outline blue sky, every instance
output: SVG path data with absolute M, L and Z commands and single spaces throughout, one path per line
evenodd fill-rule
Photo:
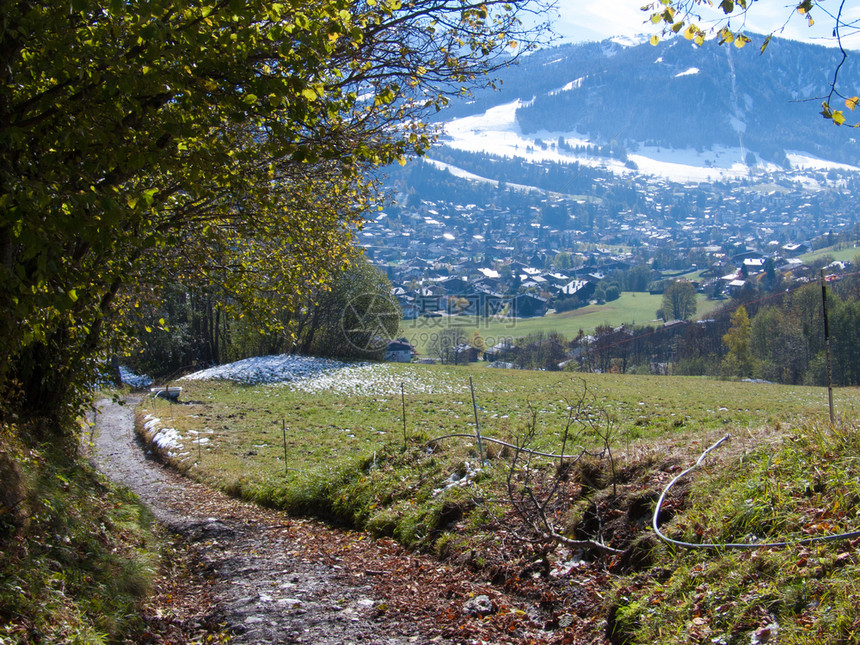
M 558 0 L 560 14 L 555 23 L 555 30 L 568 42 L 598 40 L 617 35 L 655 34 L 659 31 L 650 22 L 648 13 L 641 11 L 642 4 L 648 4 L 648 0 Z M 785 0 L 757 0 L 752 6 L 747 19 L 746 29 L 764 34 L 785 27 L 778 36 L 825 45 L 835 45 L 831 36 L 833 21 L 826 15 L 825 10 L 838 11 L 839 0 L 822 0 L 812 14 L 816 24 L 810 29 L 805 18 L 794 11 L 796 4 Z M 849 2 L 843 17 L 848 20 L 860 20 L 860 8 L 857 3 Z M 844 40 L 851 49 L 860 49 L 860 35 L 856 34 L 849 40 Z M 741 24 L 737 20 L 731 24 L 736 28 Z M 723 14 L 714 12 L 710 15 L 717 17 Z

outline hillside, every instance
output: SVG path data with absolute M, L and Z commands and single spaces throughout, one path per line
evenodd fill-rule
M 517 295 L 537 295 L 558 312 L 601 302 L 607 290 L 658 292 L 676 276 L 695 273 L 700 294 L 718 299 L 735 295 L 723 278 L 743 272 L 746 259 L 779 267 L 781 289 L 801 285 L 814 268 L 794 261 L 805 252 L 829 247 L 853 261 L 860 231 L 855 201 L 860 185 L 860 161 L 854 129 L 834 126 L 817 113 L 835 63 L 833 50 L 790 41 L 774 40 L 762 56 L 756 46 L 696 48 L 680 37 L 655 46 L 608 41 L 552 48 L 534 52 L 503 73 L 499 92 L 484 92 L 437 114 L 440 142 L 424 158 L 385 170 L 391 200 L 358 234 L 358 241 L 372 262 L 387 273 L 407 318 L 456 313 L 457 298 L 502 304 L 494 310 L 504 310 Z M 860 81 L 856 57 L 850 57 L 839 73 L 847 88 Z M 568 298 L 576 279 L 594 283 L 596 297 Z M 745 274 L 745 284 L 765 296 L 775 292 L 755 272 Z
M 465 611 L 481 618 L 461 627 L 461 642 L 538 643 L 758 643 L 779 632 L 781 643 L 850 642 L 859 627 L 850 592 L 860 568 L 850 540 L 804 544 L 802 540 L 857 530 L 857 423 L 846 419 L 830 427 L 822 421 L 826 399 L 823 389 L 711 381 L 704 379 L 555 374 L 409 365 L 342 365 L 272 383 L 260 382 L 257 362 L 248 384 L 192 379 L 182 381 L 188 405 L 148 401 L 140 411 L 140 432 L 154 446 L 169 438 L 162 455 L 186 475 L 259 502 L 362 529 L 436 555 L 448 566 L 481 582 L 485 602 L 450 594 L 436 619 L 441 630 Z M 716 439 L 728 433 L 733 438 L 710 455 L 701 471 L 681 481 L 666 498 L 660 518 L 661 531 L 687 542 L 800 542 L 789 548 L 756 548 L 739 551 L 671 549 L 656 539 L 648 527 L 659 493 Z M 838 389 L 837 410 L 855 409 L 860 390 Z M 571 455 L 567 461 L 523 453 L 523 448 Z M 475 414 L 482 427 L 483 446 L 475 442 Z M 438 590 L 427 587 L 427 603 L 436 603 Z M 474 382 L 478 408 L 471 405 L 469 381 Z
M 503 77 L 502 90 L 495 95 L 484 94 L 444 116 L 448 133 L 460 117 L 489 114 L 488 109 L 503 105 L 515 106 L 515 128 L 527 138 L 568 139 L 575 145 L 602 146 L 612 144 L 632 154 L 638 151 L 658 159 L 658 149 L 693 150 L 719 166 L 719 152 L 734 151 L 733 163 L 744 165 L 751 161 L 786 168 L 808 156 L 827 163 L 860 165 L 856 140 L 848 130 L 835 127 L 817 114 L 840 55 L 832 49 L 775 38 L 762 55 L 754 45 L 739 49 L 710 43 L 700 48 L 679 37 L 653 46 L 649 44 L 623 45 L 611 41 L 558 47 L 525 58 Z M 860 78 L 860 64 L 852 57 L 840 71 L 840 78 L 847 88 L 855 86 Z

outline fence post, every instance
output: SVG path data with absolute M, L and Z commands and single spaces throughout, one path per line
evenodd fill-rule
M 481 466 L 484 466 L 484 454 L 479 422 L 476 402 L 472 376 L 469 377 L 470 384 L 470 388 L 472 399 L 475 422 L 476 430 L 476 435 L 479 452 Z
M 290 469 L 287 466 L 287 421 L 285 418 L 281 423 L 281 432 L 284 437 L 284 473 L 285 475 L 289 474 Z
M 830 348 L 830 339 L 828 315 L 827 308 L 825 275 L 824 268 L 821 268 L 820 277 L 822 296 L 823 318 L 824 325 L 825 349 L 828 396 L 830 422 L 832 426 L 835 422 L 833 398 L 832 375 Z
M 404 450 L 406 450 L 408 437 L 407 436 L 406 405 L 405 404 L 405 393 L 404 384 L 405 383 L 401 382 L 401 390 L 402 412 L 403 428 L 404 446 Z

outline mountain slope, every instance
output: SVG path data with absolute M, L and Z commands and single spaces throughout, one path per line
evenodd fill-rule
M 642 147 L 702 150 L 735 149 L 734 161 L 749 164 L 767 162 L 788 168 L 791 154 L 799 153 L 836 163 L 860 165 L 860 150 L 850 128 L 838 128 L 817 114 L 840 56 L 835 50 L 775 38 L 763 55 L 752 45 L 742 49 L 711 44 L 697 49 L 681 37 L 653 47 L 648 43 L 627 47 L 609 41 L 553 48 L 525 58 L 504 76 L 501 93 L 482 94 L 445 117 L 483 113 L 487 108 L 519 100 L 512 129 L 529 138 L 550 134 L 580 139 L 598 145 L 612 144 L 631 153 Z M 860 65 L 851 57 L 840 72 L 840 84 L 845 87 L 860 87 Z

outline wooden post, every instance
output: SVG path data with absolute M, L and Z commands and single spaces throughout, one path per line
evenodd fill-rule
M 288 474 L 287 451 L 286 432 L 286 427 L 285 420 L 282 420 L 282 431 L 284 452 L 285 474 Z
M 481 466 L 484 466 L 484 454 L 480 429 L 473 383 L 472 377 L 470 375 L 470 389 L 472 398 L 474 415 L 476 428 L 476 435 L 479 452 Z
M 402 411 L 403 430 L 404 444 L 404 452 L 407 447 L 407 424 L 406 417 L 405 394 L 404 384 L 405 383 L 401 382 L 401 389 Z
M 828 396 L 829 414 L 831 425 L 835 424 L 835 419 L 833 399 L 832 374 L 830 348 L 830 338 L 828 317 L 826 295 L 826 286 L 824 268 L 821 268 L 820 278 L 822 294 L 822 300 L 825 342 L 825 350 Z

